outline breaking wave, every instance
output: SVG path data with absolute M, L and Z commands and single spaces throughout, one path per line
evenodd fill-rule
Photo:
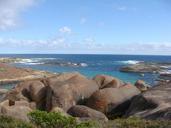
M 125 61 L 116 61 L 123 64 L 137 64 L 141 62 L 142 62 L 144 61 L 132 60 L 129 60 Z

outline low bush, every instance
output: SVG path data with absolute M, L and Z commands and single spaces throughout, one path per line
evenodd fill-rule
M 128 118 L 122 118 L 113 120 L 108 122 L 108 123 L 93 121 L 83 121 L 81 122 L 76 120 L 76 118 L 69 116 L 64 116 L 64 115 L 60 113 L 52 112 L 48 113 L 44 111 L 39 111 L 37 110 L 30 113 L 29 112 L 30 123 L 28 123 L 9 117 L 4 116 L 0 116 L 0 128 L 171 128 L 171 121 L 165 120 L 146 120 L 134 117 Z
M 31 112 L 28 116 L 29 116 L 30 121 L 39 128 L 98 128 L 95 122 L 93 121 L 89 121 L 78 123 L 76 120 L 76 118 L 70 116 L 66 116 L 61 113 L 51 112 L 48 113 L 48 112 L 36 110 L 36 111 Z
M 32 112 L 29 114 L 30 121 L 37 126 L 41 128 L 73 128 L 76 124 L 76 119 L 70 116 L 65 116 L 60 113 L 58 113 L 52 112 L 48 113 L 44 111 L 41 111 L 37 110 Z
M 11 118 L 12 117 L 0 116 L 0 128 L 35 128 L 33 125 L 19 120 Z
M 4 68 L 0 68 L 0 72 L 3 72 L 7 70 Z

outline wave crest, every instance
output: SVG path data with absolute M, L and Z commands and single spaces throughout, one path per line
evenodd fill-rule
M 137 64 L 144 61 L 132 60 L 127 60 L 125 61 L 116 61 L 123 64 Z

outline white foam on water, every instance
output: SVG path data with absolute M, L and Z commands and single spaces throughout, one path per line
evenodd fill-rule
M 125 61 L 116 61 L 123 64 L 137 64 L 141 62 L 142 62 L 144 61 L 132 60 L 129 60 Z
M 22 59 L 21 60 L 16 62 L 17 63 L 29 65 L 37 65 L 44 64 L 44 62 L 42 61 L 49 60 L 53 60 L 57 58 L 35 58 L 25 59 L 26 58 Z
M 85 67 L 87 67 L 89 65 L 85 63 L 80 63 L 80 66 Z

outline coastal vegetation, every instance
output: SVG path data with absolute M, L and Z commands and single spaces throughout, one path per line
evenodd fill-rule
M 82 122 L 75 118 L 70 116 L 64 116 L 63 114 L 54 112 L 50 112 L 48 113 L 44 111 L 40 111 L 36 110 L 28 114 L 30 121 L 28 122 L 26 122 L 9 117 L 4 116 L 0 116 L 0 128 L 170 128 L 171 126 L 171 121 L 167 120 L 149 120 L 141 119 L 136 117 L 124 118 L 120 118 L 112 120 L 107 123 L 102 122 L 98 121 L 82 121 Z

